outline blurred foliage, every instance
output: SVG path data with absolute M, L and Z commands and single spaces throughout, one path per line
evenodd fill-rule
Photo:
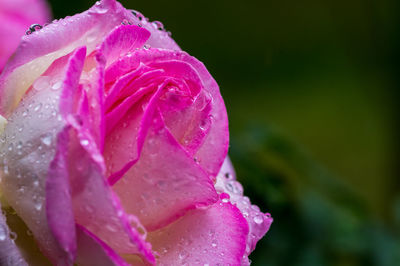
M 390 266 L 400 265 L 400 186 L 398 161 L 397 110 L 399 75 L 399 0 L 316 0 L 294 1 L 251 0 L 247 1 L 209 0 L 196 1 L 170 0 L 135 1 L 124 0 L 123 5 L 140 11 L 153 20 L 161 20 L 182 48 L 203 61 L 220 86 L 226 103 L 230 119 L 231 145 L 230 155 L 248 196 L 264 210 L 270 212 L 275 220 L 269 233 L 258 245 L 251 257 L 254 265 L 367 265 Z M 50 0 L 55 18 L 64 17 L 85 10 L 92 5 L 93 1 L 72 0 L 68 1 Z

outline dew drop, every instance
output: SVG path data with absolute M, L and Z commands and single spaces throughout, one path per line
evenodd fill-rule
M 85 139 L 82 139 L 80 142 L 82 146 L 86 146 L 89 145 L 89 140 Z
M 59 81 L 55 83 L 51 86 L 52 91 L 53 90 L 57 90 L 61 88 L 62 84 L 62 83 L 63 82 Z
M 42 143 L 46 145 L 46 146 L 50 146 L 52 142 L 52 135 L 50 134 L 46 134 L 42 136 L 41 139 Z
M 8 234 L 7 230 L 4 225 L 0 224 L 0 241 L 2 241 L 6 240 L 7 236 L 7 232 Z
M 42 106 L 42 103 L 40 103 L 34 107 L 34 111 L 36 112 L 40 110 Z
M 106 224 L 106 228 L 110 231 L 113 232 L 117 232 L 117 229 L 112 225 L 108 224 L 107 226 Z
M 158 30 L 164 31 L 165 30 L 164 27 L 163 23 L 159 21 L 155 21 L 153 22 L 152 23 L 153 27 Z
M 50 79 L 48 76 L 42 76 L 38 78 L 37 78 L 35 82 L 33 84 L 33 88 L 38 91 L 40 91 L 49 87 L 49 83 Z
M 10 238 L 13 242 L 14 241 L 17 239 L 17 234 L 14 232 L 10 232 Z
M 263 223 L 263 217 L 262 219 L 261 215 L 257 214 L 253 219 L 254 222 L 259 225 Z

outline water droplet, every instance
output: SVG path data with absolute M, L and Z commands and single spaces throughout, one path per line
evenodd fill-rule
M 97 1 L 95 4 L 95 6 L 94 11 L 99 14 L 103 14 L 107 12 L 108 10 L 106 6 L 100 1 Z
M 184 250 L 182 251 L 178 254 L 179 259 L 181 260 L 185 259 L 188 255 L 188 253 Z
M 89 140 L 85 139 L 82 139 L 80 142 L 82 146 L 86 146 L 89 145 Z
M 212 240 L 211 246 L 215 248 L 217 247 L 217 242 L 214 238 L 214 240 Z
M 42 103 L 40 103 L 34 107 L 34 111 L 36 112 L 40 110 L 42 106 Z
M 22 114 L 23 117 L 26 117 L 28 115 L 28 111 L 24 111 Z
M 163 23 L 159 21 L 155 21 L 153 22 L 152 23 L 153 27 L 158 30 L 164 31 L 165 30 L 164 27 Z
M 33 88 L 38 91 L 40 91 L 49 87 L 49 83 L 50 79 L 48 76 L 42 76 L 38 78 L 37 78 L 35 82 L 33 84 Z
M 57 81 L 59 82 L 54 83 L 51 87 L 52 90 L 56 90 L 60 89 L 62 85 L 62 81 Z
M 38 30 L 42 29 L 43 27 L 39 24 L 32 24 L 26 32 L 26 35 L 29 35 Z
M 221 201 L 225 203 L 229 202 L 230 196 L 229 194 L 225 193 L 221 193 L 220 196 Z
M 107 226 L 106 224 L 106 228 L 110 231 L 113 232 L 117 232 L 117 229 L 112 225 L 108 224 Z
M 42 208 L 42 203 L 40 202 L 36 202 L 35 201 L 34 206 L 37 211 L 40 211 Z
M 257 214 L 253 219 L 254 222 L 259 225 L 263 223 L 263 219 L 261 215 Z
M 0 224 L 0 241 L 2 241 L 6 240 L 8 231 L 7 230 L 4 225 Z
M 145 20 L 145 18 L 143 14 L 138 11 L 134 10 L 131 10 L 132 14 L 137 17 L 140 21 Z
M 42 143 L 46 145 L 46 146 L 50 146 L 52 142 L 52 135 L 48 133 L 48 134 L 43 135 L 41 138 Z
M 10 232 L 10 238 L 13 242 L 14 241 L 17 239 L 17 234 L 14 232 Z

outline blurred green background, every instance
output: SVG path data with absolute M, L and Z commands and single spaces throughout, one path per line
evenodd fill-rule
M 275 220 L 270 231 L 251 256 L 254 265 L 369 265 L 390 266 L 400 265 L 400 185 L 398 159 L 397 109 L 399 76 L 397 63 L 400 59 L 399 48 L 399 0 L 365 0 L 245 1 L 209 0 L 195 1 L 179 0 L 153 1 L 121 1 L 126 7 L 138 10 L 150 19 L 162 21 L 182 49 L 203 61 L 219 84 L 227 106 L 230 120 L 231 143 L 230 154 L 246 194 L 265 211 L 271 212 Z M 55 19 L 87 10 L 95 1 L 71 0 L 67 1 L 51 0 Z

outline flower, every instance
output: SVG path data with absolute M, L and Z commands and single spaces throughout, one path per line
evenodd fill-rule
M 84 13 L 51 23 L 42 29 L 24 37 L 14 56 L 0 77 L 0 110 L 4 127 L 0 144 L 1 194 L 31 231 L 41 250 L 53 264 L 62 265 L 96 265 L 157 264 L 162 265 L 203 264 L 249 265 L 248 256 L 258 241 L 268 230 L 273 218 L 264 214 L 243 195 L 242 187 L 235 179 L 233 169 L 227 156 L 229 138 L 226 109 L 217 84 L 201 62 L 181 50 L 159 22 L 150 22 L 138 12 L 126 10 L 115 0 L 102 0 Z M 18 251 L 7 235 L 11 231 L 1 219 L 1 223 L 8 248 Z M 0 253 L 0 258 L 9 255 Z M 14 258 L 21 259 L 17 252 Z
M 0 73 L 8 59 L 17 47 L 20 41 L 21 37 L 29 26 L 35 23 L 44 23 L 48 21 L 50 16 L 46 3 L 42 0 L 0 0 Z

